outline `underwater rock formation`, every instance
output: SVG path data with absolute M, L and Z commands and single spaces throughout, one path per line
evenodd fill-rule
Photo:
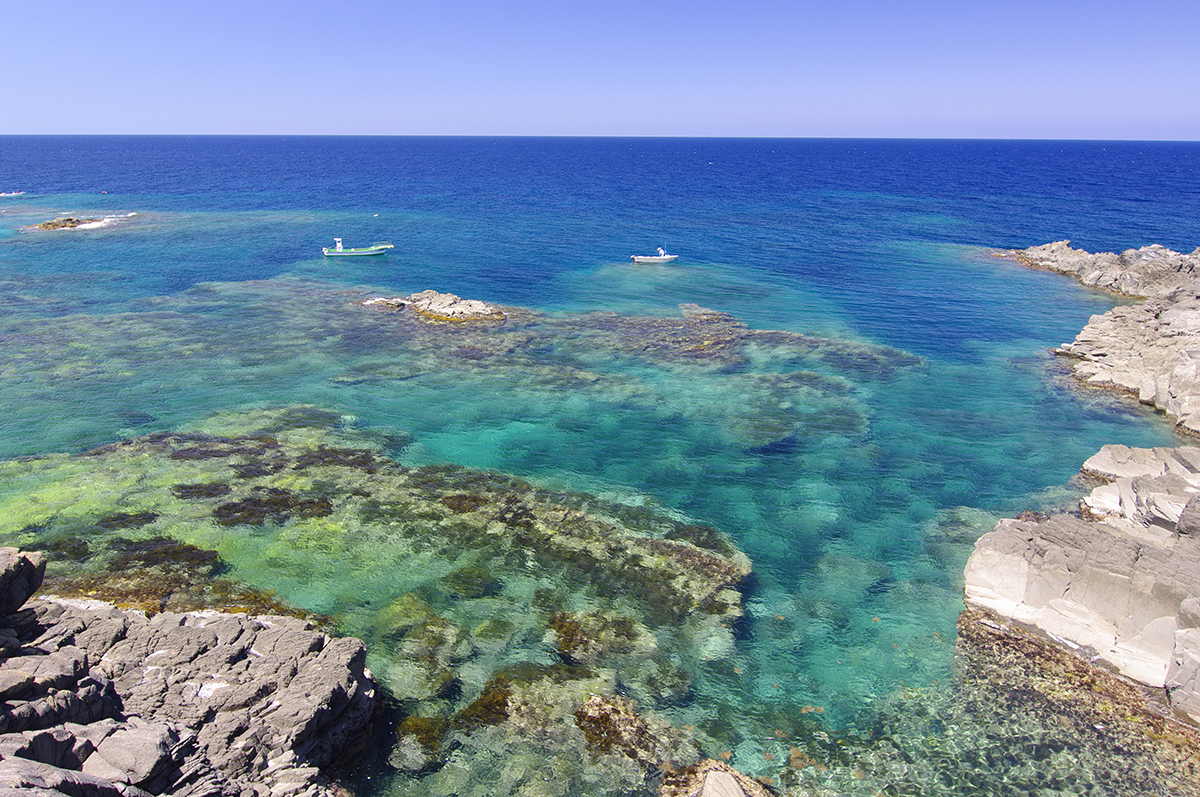
M 266 588 L 294 584 L 287 596 L 309 593 L 309 583 L 331 583 L 346 602 L 334 619 L 317 603 L 294 610 L 366 641 L 368 662 L 399 712 L 386 760 L 391 769 L 422 779 L 433 793 L 486 794 L 500 777 L 536 784 L 551 779 L 566 793 L 616 794 L 647 787 L 660 767 L 700 761 L 700 744 L 693 731 L 674 727 L 657 712 L 689 701 L 694 671 L 735 655 L 734 633 L 743 611 L 739 586 L 751 573 L 751 563 L 722 532 L 640 505 L 620 505 L 585 494 L 548 490 L 505 475 L 445 466 L 406 467 L 385 456 L 386 442 L 315 406 L 216 415 L 193 429 L 143 435 L 70 456 L 52 455 L 0 463 L 0 477 L 27 488 L 0 498 L 0 539 L 45 551 L 47 581 L 58 595 L 103 598 L 152 613 L 147 634 L 182 625 L 177 610 L 280 603 Z M 496 750 L 520 751 L 499 762 Z M 469 788 L 455 779 L 469 770 Z
M 95 601 L 43 599 L 25 602 L 39 586 L 46 562 L 42 554 L 0 548 L 0 589 L 6 610 L 0 618 L 0 695 L 5 701 L 0 712 L 0 789 L 37 789 L 46 794 L 138 797 L 147 794 L 194 795 L 335 795 L 319 772 L 363 735 L 373 712 L 376 686 L 364 665 L 365 650 L 359 639 L 332 639 L 298 618 L 201 613 L 144 615 Z
M 1131 795 L 1179 795 L 1200 793 L 1200 730 L 1175 718 L 1159 696 L 1130 680 L 1081 658 L 1077 652 L 1041 634 L 1000 622 L 991 612 L 969 608 L 959 618 L 955 660 L 959 673 L 956 701 L 961 710 L 951 717 L 915 705 L 913 713 L 928 722 L 961 722 L 962 710 L 978 719 L 980 740 L 995 747 L 990 751 L 961 744 L 960 739 L 950 739 L 941 754 L 954 756 L 978 778 L 978 794 L 1091 793 Z M 1003 762 L 1013 753 L 1031 762 L 1015 769 Z

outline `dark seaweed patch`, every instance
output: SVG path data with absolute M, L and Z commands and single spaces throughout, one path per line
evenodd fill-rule
M 341 466 L 355 468 L 372 474 L 376 472 L 377 465 L 373 451 L 363 449 L 333 448 L 320 446 L 316 450 L 307 452 L 298 457 L 294 465 L 295 469 L 302 470 L 312 466 Z
M 205 483 L 187 484 L 181 483 L 173 486 L 171 490 L 175 497 L 185 500 L 194 499 L 213 498 L 228 494 L 233 491 L 229 485 L 221 483 Z
M 42 541 L 30 546 L 30 550 L 38 550 L 45 554 L 49 560 L 82 562 L 87 560 L 92 555 L 87 541 L 77 536 L 69 536 L 57 539 Z
M 692 524 L 678 524 L 664 535 L 666 539 L 690 542 L 698 547 L 706 549 L 728 557 L 737 554 L 736 549 L 720 531 L 709 526 Z
M 114 538 L 109 545 L 116 554 L 110 569 L 118 572 L 139 568 L 159 568 L 167 570 L 198 571 L 205 575 L 214 575 L 224 567 L 219 555 L 214 551 L 204 549 L 166 537 L 154 537 L 142 540 L 131 540 L 123 538 Z
M 489 499 L 484 496 L 460 493 L 444 496 L 440 499 L 441 503 L 451 509 L 454 513 L 459 514 L 471 512 L 488 503 Z
M 441 583 L 452 596 L 468 599 L 473 599 L 496 595 L 501 591 L 502 583 L 483 568 L 475 567 L 464 567 L 440 579 Z
M 508 495 L 505 500 L 496 518 L 506 525 L 515 527 L 532 528 L 535 518 L 534 514 L 524 502 L 516 495 Z
M 332 500 L 324 496 L 313 498 L 300 498 L 290 491 L 280 488 L 260 488 L 255 489 L 256 494 L 241 500 L 223 504 L 213 510 L 213 516 L 219 524 L 229 526 L 241 524 L 261 525 L 269 521 L 282 522 L 293 516 L 308 518 L 327 516 L 333 512 Z
M 155 521 L 159 517 L 156 513 L 147 511 L 136 513 L 112 513 L 101 518 L 95 525 L 99 528 L 109 530 L 132 528 L 139 528 Z
M 232 465 L 232 468 L 239 478 L 250 479 L 271 475 L 282 471 L 286 466 L 284 462 L 270 461 L 255 461 L 251 462 Z
M 509 713 L 509 702 L 512 696 L 508 679 L 501 676 L 490 678 L 480 696 L 456 715 L 454 723 L 456 728 L 468 732 L 484 726 L 497 725 L 508 719 Z

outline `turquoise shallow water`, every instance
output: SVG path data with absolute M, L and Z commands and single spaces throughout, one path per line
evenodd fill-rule
M 1079 389 L 1048 352 L 1117 300 L 994 256 L 993 247 L 1024 247 L 1066 237 L 1092 251 L 1159 243 L 1188 251 L 1200 243 L 1197 145 L 1124 143 L 646 140 L 0 138 L 0 190 L 26 190 L 0 206 L 0 458 L 79 451 L 129 436 L 191 424 L 213 412 L 300 403 L 330 408 L 361 429 L 397 435 L 393 456 L 407 465 L 452 463 L 674 512 L 725 531 L 751 557 L 755 569 L 732 670 L 698 675 L 694 702 L 674 709 L 673 722 L 698 722 L 717 703 L 751 713 L 814 706 L 830 731 L 854 729 L 872 705 L 901 687 L 949 682 L 963 565 L 973 540 L 1000 516 L 1072 501 L 1064 484 L 1102 444 L 1169 445 L 1176 441 L 1168 423 L 1126 399 Z M 363 324 L 345 325 L 355 297 L 406 294 L 429 288 L 544 312 L 536 343 L 505 361 L 447 370 Z M 683 302 L 727 312 L 753 329 L 804 333 L 838 342 L 828 357 L 798 357 L 763 341 L 742 361 L 655 362 L 611 343 L 589 312 L 675 318 Z M 321 567 L 280 566 L 251 544 L 223 551 L 233 574 L 309 610 L 346 617 L 346 631 L 367 635 L 359 608 L 385 575 L 365 565 L 348 580 Z M 334 261 L 318 254 L 335 234 L 353 245 L 391 239 L 397 248 L 385 257 Z M 96 229 L 32 232 L 26 226 L 65 214 L 108 219 Z M 732 763 L 751 771 L 771 769 L 749 738 L 731 746 Z M 627 258 L 662 245 L 682 258 L 670 267 L 636 267 Z

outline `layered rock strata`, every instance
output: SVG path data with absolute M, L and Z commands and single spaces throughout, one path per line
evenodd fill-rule
M 1074 360 L 1075 375 L 1089 385 L 1119 389 L 1136 395 L 1142 403 L 1152 405 L 1177 422 L 1181 430 L 1200 434 L 1200 283 L 1200 249 L 1186 255 L 1155 245 L 1118 254 L 1108 253 L 1092 254 L 1071 248 L 1067 240 L 1015 252 L 1018 262 L 1074 276 L 1083 284 L 1146 300 L 1142 304 L 1117 307 L 1102 315 L 1093 316 L 1074 342 L 1062 345 L 1057 352 Z
M 233 615 L 211 612 L 143 614 L 95 601 L 41 599 L 27 600 L 40 585 L 46 562 L 41 555 L 3 548 L 0 557 L 0 790 L 20 789 L 32 794 L 108 797 L 149 795 L 333 795 L 319 771 L 365 732 L 374 708 L 375 683 L 364 666 L 365 652 L 360 640 L 330 638 L 304 621 L 289 617 Z
M 1200 560 L 1200 448 L 1162 449 L 1130 449 L 1123 446 L 1107 446 L 1085 464 L 1085 471 L 1106 480 L 1083 501 L 1084 516 L 1061 514 L 1030 519 L 1005 519 L 979 540 L 965 570 L 967 603 L 1035 628 L 1078 649 L 1143 684 L 1165 689 L 1172 705 L 1200 719 Z
M 1080 513 L 1005 519 L 978 541 L 964 573 L 967 604 L 1036 629 L 1135 680 L 1164 690 L 1172 706 L 1200 720 L 1200 475 L 1200 447 L 1137 449 L 1109 444 L 1084 464 L 1083 473 L 1102 482 L 1081 501 Z M 1141 305 L 1120 307 L 1092 319 L 1073 343 L 1063 345 L 1057 352 L 1077 359 L 1074 373 L 1087 384 L 1127 390 L 1176 419 L 1182 431 L 1200 432 L 1200 389 L 1196 366 L 1200 359 L 1200 250 L 1185 256 L 1156 245 L 1118 254 L 1075 251 L 1064 241 L 1015 253 L 1020 262 L 1076 276 L 1084 284 L 1149 299 Z

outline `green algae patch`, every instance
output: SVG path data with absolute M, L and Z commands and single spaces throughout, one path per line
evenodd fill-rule
M 664 721 L 643 719 L 686 700 L 695 669 L 734 653 L 733 628 L 743 613 L 738 586 L 750 575 L 750 562 L 722 532 L 648 508 L 609 502 L 588 494 L 549 490 L 504 474 L 446 466 L 405 467 L 387 456 L 386 436 L 355 432 L 345 418 L 319 408 L 305 406 L 222 414 L 182 430 L 133 437 L 67 457 L 51 456 L 6 463 L 0 541 L 47 553 L 47 592 L 101 599 L 149 613 L 209 608 L 304 616 L 367 641 L 370 665 L 405 716 L 394 738 L 396 767 L 430 778 L 441 777 L 446 763 L 485 769 L 497 745 L 512 747 L 519 738 L 538 755 L 525 761 L 531 779 L 554 761 L 571 762 L 565 781 L 581 788 L 601 771 L 622 788 L 638 788 L 660 759 L 692 760 L 698 745 Z M 636 747 L 596 742 L 616 725 L 646 728 Z M 625 697 L 595 709 L 581 726 L 576 715 L 595 694 L 615 695 L 619 686 Z

